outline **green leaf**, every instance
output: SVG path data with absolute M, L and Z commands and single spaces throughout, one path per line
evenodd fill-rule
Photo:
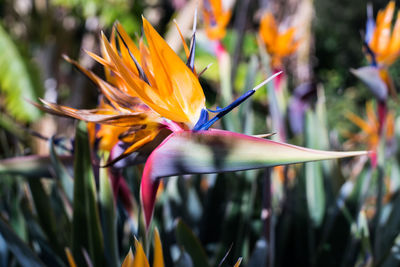
M 206 254 L 200 242 L 191 230 L 183 221 L 179 219 L 177 224 L 176 231 L 176 236 L 178 244 L 183 247 L 185 251 L 189 254 L 192 260 L 194 267 L 205 267 L 209 266 Z
M 229 53 L 225 50 L 220 50 L 218 58 L 220 77 L 220 86 L 221 88 L 220 103 L 222 107 L 228 106 L 233 100 L 233 89 L 231 81 L 231 62 Z M 222 121 L 224 126 L 227 130 L 234 131 L 238 131 L 239 127 L 239 118 L 237 113 L 232 112 L 223 117 Z
M 325 207 L 325 195 L 324 191 L 322 171 L 320 162 L 305 163 L 306 185 L 306 193 L 308 208 L 309 215 L 312 221 L 314 226 L 316 227 L 320 226 L 322 222 L 324 217 Z
M 263 238 L 262 238 L 257 241 L 257 242 L 249 262 L 248 266 L 250 267 L 265 266 L 267 265 L 268 255 L 268 245 L 265 239 Z
M 17 125 L 14 120 L 10 117 L 5 115 L 3 116 L 4 115 L 0 116 L 0 128 L 8 132 L 13 135 L 20 141 L 27 143 L 28 138 L 27 136 L 27 132 L 23 130 L 23 128 Z
M 379 216 L 379 210 L 377 209 L 375 216 L 377 223 L 375 230 L 374 251 L 375 251 L 374 256 L 378 267 L 380 264 L 389 254 L 394 242 L 395 242 L 397 237 L 400 230 L 400 213 L 398 212 L 400 208 L 400 194 L 397 192 L 391 199 L 389 203 L 384 206 L 384 208 L 389 209 L 389 214 L 387 220 L 382 220 L 382 215 Z M 378 174 L 378 178 L 383 180 L 383 172 Z
M 323 220 L 325 211 L 325 196 L 323 175 L 321 162 L 312 162 L 305 164 L 306 188 L 306 193 L 308 208 L 309 215 L 313 223 L 316 227 L 320 226 Z M 307 146 L 314 148 L 319 148 L 318 139 L 319 141 L 318 135 L 321 134 L 314 129 L 319 129 L 318 120 L 317 116 L 312 112 L 306 112 L 306 136 Z
M 66 195 L 69 201 L 72 203 L 73 199 L 73 180 L 57 154 L 54 142 L 52 137 L 49 142 L 50 144 L 50 159 L 54 170 L 54 174 Z
M 23 212 L 21 208 L 21 201 L 19 196 L 18 195 L 14 195 L 12 199 L 10 199 L 10 215 L 8 223 L 10 226 L 14 231 L 24 242 L 28 242 L 28 231 L 27 222 Z M 19 179 L 14 179 L 16 184 Z
M 37 213 L 38 220 L 42 229 L 46 235 L 53 250 L 57 253 L 59 257 L 65 258 L 65 255 L 63 247 L 59 241 L 58 237 L 57 230 L 55 215 L 53 211 L 51 204 L 50 206 L 51 201 L 44 189 L 43 185 L 39 179 L 30 179 L 28 180 L 35 206 Z
M 103 241 L 96 199 L 96 189 L 91 160 L 88 136 L 85 122 L 79 122 L 76 129 L 75 142 L 74 183 L 73 222 L 72 247 L 73 255 L 79 266 L 85 265 L 85 260 L 82 253 L 82 249 L 86 249 L 89 253 L 91 260 L 95 266 L 104 266 L 105 261 L 104 256 Z
M 213 130 L 193 132 L 188 131 L 173 133 L 151 154 L 146 163 L 143 173 L 141 184 L 141 195 L 147 227 L 150 223 L 154 207 L 156 194 L 159 183 L 158 178 L 177 175 L 200 173 L 211 173 L 235 171 L 253 169 L 304 162 L 339 158 L 362 155 L 368 154 L 364 151 L 342 152 L 334 152 L 309 149 L 282 143 L 232 132 L 212 129 Z
M 102 216 L 102 225 L 104 240 L 105 250 L 105 254 L 107 261 L 107 266 L 120 266 L 118 254 L 117 235 L 116 237 L 117 229 L 117 222 L 114 197 L 109 175 L 108 174 L 109 171 L 108 168 L 100 168 L 99 180 L 100 188 L 99 192 L 100 208 Z
M 154 151 L 147 161 L 145 171 L 151 171 L 152 178 L 185 174 L 202 173 L 224 172 L 245 170 L 312 161 L 340 158 L 363 155 L 367 155 L 367 151 L 336 152 L 328 151 L 315 150 L 246 135 L 220 130 L 211 130 L 207 131 L 191 132 L 188 131 L 172 134 L 165 142 Z M 153 163 L 156 163 L 157 167 L 151 168 Z
M 37 119 L 40 114 L 39 110 L 25 100 L 27 99 L 32 101 L 38 99 L 39 84 L 34 81 L 39 80 L 33 77 L 33 73 L 29 71 L 29 67 L 19 52 L 15 44 L 1 25 L 0 26 L 0 51 L 4 51 L 0 55 L 0 90 L 6 94 L 6 105 L 8 112 L 20 120 L 29 121 Z
M 252 98 L 249 98 L 243 103 L 239 106 L 239 112 L 241 120 L 242 130 L 243 133 L 248 134 L 253 134 L 254 122 L 254 112 L 252 108 Z M 256 77 L 257 71 L 259 64 L 258 60 L 256 56 L 252 56 L 248 65 L 246 66 L 247 72 L 244 88 L 253 88 L 254 86 L 254 82 Z
M 13 175 L 21 175 L 30 178 L 49 177 L 53 177 L 50 171 L 53 166 L 51 160 L 49 156 L 44 156 L 32 155 L 30 156 L 24 156 L 0 160 L 0 175 L 10 174 Z M 59 158 L 63 165 L 72 165 L 73 160 L 72 156 L 63 156 Z
M 25 266 L 38 267 L 45 266 L 29 247 L 23 242 L 7 224 L 0 217 L 0 233 L 3 237 L 6 242 L 8 247 L 10 251 L 14 254 L 15 258 L 21 266 Z

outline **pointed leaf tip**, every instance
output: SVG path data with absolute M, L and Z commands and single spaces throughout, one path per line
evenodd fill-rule
M 152 152 L 146 163 L 143 174 L 141 186 L 141 193 L 142 203 L 145 215 L 147 228 L 149 226 L 152 216 L 160 177 L 188 174 L 229 172 L 291 164 L 304 162 L 364 155 L 370 153 L 366 151 L 336 152 L 315 150 L 283 143 L 276 142 L 269 140 L 221 130 L 204 131 L 192 132 L 188 131 L 171 134 L 167 139 Z

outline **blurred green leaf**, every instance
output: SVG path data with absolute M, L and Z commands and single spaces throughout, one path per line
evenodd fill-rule
M 57 154 L 56 149 L 53 138 L 52 137 L 49 141 L 50 147 L 50 159 L 54 170 L 54 174 L 56 177 L 67 197 L 70 202 L 72 203 L 73 199 L 73 180 Z
M 87 250 L 95 266 L 104 266 L 105 261 L 104 256 L 104 249 L 102 231 L 101 233 L 100 218 L 98 212 L 96 197 L 96 188 L 91 161 L 91 157 L 86 124 L 80 121 L 76 128 L 75 142 L 74 183 L 73 221 L 72 244 L 72 251 L 75 259 L 78 265 L 82 266 L 86 263 L 82 253 L 83 248 Z
M 53 166 L 51 160 L 50 156 L 44 156 L 32 155 L 30 156 L 23 156 L 0 160 L 0 175 L 10 174 L 17 175 L 21 175 L 29 178 L 52 177 L 52 173 L 50 171 Z M 63 156 L 59 158 L 64 165 L 72 165 L 73 160 L 72 156 Z
M 105 256 L 107 260 L 107 266 L 120 266 L 118 254 L 117 235 L 117 221 L 114 197 L 109 174 L 108 176 L 109 168 L 100 168 L 99 179 L 99 184 L 100 188 L 99 191 L 100 209 L 101 213 L 103 234 L 104 238 L 104 242 Z
M 305 164 L 306 184 L 306 192 L 308 207 L 309 215 L 313 223 L 313 225 L 317 227 L 321 225 L 324 217 L 325 207 L 325 196 L 324 191 L 322 171 L 321 167 L 321 163 L 317 162 L 311 162 Z
M 6 94 L 6 106 L 11 115 L 15 116 L 17 119 L 27 121 L 32 121 L 38 118 L 40 114 L 39 110 L 25 100 L 36 100 L 39 96 L 39 85 L 35 83 L 35 79 L 32 77 L 33 73 L 29 71 L 29 67 L 19 52 L 15 44 L 1 25 L 0 26 L 0 50 L 3 51 L 0 56 L 0 90 Z
M 175 231 L 178 244 L 184 248 L 190 256 L 192 260 L 194 267 L 205 267 L 209 266 L 207 259 L 207 255 L 202 247 L 200 242 L 191 230 L 182 220 L 178 220 L 177 224 L 176 231 Z
M 27 222 L 22 211 L 21 206 L 20 208 L 21 202 L 20 198 L 17 194 L 15 197 L 14 195 L 10 201 L 10 215 L 9 222 L 8 222 L 11 227 L 15 232 L 24 242 L 28 242 L 28 237 Z M 16 179 L 14 184 L 17 184 L 20 179 Z
M 242 132 L 249 135 L 253 134 L 254 122 L 254 112 L 252 106 L 252 98 L 250 98 L 239 106 L 239 111 L 242 128 Z M 243 88 L 243 92 L 249 89 L 254 87 L 255 78 L 257 74 L 257 71 L 259 63 L 256 56 L 252 56 L 249 63 L 246 67 L 247 71 L 245 81 Z
M 7 131 L 22 141 L 26 141 L 27 140 L 27 136 L 26 132 L 23 131 L 22 128 L 18 127 L 18 125 L 8 116 L 5 115 L 3 116 L 4 115 L 0 116 L 0 129 L 3 129 Z
M 231 61 L 229 53 L 226 51 L 221 51 L 218 58 L 220 77 L 220 98 L 219 102 L 222 107 L 226 107 L 232 102 L 234 98 L 233 93 L 233 88 L 231 78 Z M 224 126 L 224 128 L 230 131 L 239 131 L 239 118 L 236 112 L 231 112 L 222 118 L 222 122 Z
M 375 254 L 375 259 L 377 263 L 381 263 L 390 255 L 390 251 L 396 240 L 397 236 L 400 231 L 400 214 L 398 211 L 400 208 L 400 194 L 398 191 L 391 200 L 390 204 L 392 212 L 390 212 L 389 216 L 383 224 L 380 220 L 378 223 L 380 224 L 375 228 L 376 235 L 379 235 L 379 239 L 375 235 L 375 242 L 374 246 Z
M 323 220 L 325 211 L 325 196 L 323 175 L 321 162 L 311 162 L 305 164 L 306 188 L 306 193 L 308 208 L 309 215 L 313 223 L 316 227 L 320 226 Z M 308 147 L 315 148 L 320 148 L 320 145 L 318 143 L 320 132 L 316 129 L 320 129 L 318 121 L 317 115 L 310 111 L 306 113 L 306 143 Z
M 110 0 L 103 1 L 95 0 L 51 0 L 52 4 L 64 7 L 73 8 L 77 9 L 81 12 L 80 16 L 82 16 L 87 19 L 97 17 L 101 20 L 102 23 L 108 25 L 106 26 L 111 26 L 115 21 L 119 20 L 123 25 L 127 32 L 131 34 L 135 33 L 140 32 L 140 15 L 143 14 L 143 9 L 141 1 Z
M 0 217 L 0 233 L 3 237 L 6 242 L 9 249 L 15 256 L 16 260 L 23 266 L 38 267 L 45 266 L 37 257 L 33 251 L 24 243 L 4 221 Z
M 45 190 L 40 180 L 38 179 L 28 179 L 29 185 L 34 202 L 39 222 L 43 230 L 46 235 L 53 250 L 57 253 L 59 257 L 65 257 L 64 249 L 60 242 L 56 223 L 55 215 L 51 205 L 51 200 Z
M 253 252 L 252 253 L 248 266 L 251 267 L 265 266 L 267 265 L 268 253 L 268 246 L 266 240 L 263 238 L 262 238 L 257 241 L 257 242 Z
M 400 265 L 400 233 L 396 238 L 392 247 L 390 251 L 390 253 L 381 266 L 385 267 L 398 266 Z

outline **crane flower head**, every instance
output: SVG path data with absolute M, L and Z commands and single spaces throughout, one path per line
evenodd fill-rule
M 379 11 L 375 23 L 372 17 L 372 8 L 368 15 L 365 43 L 370 51 L 366 51 L 371 55 L 371 60 L 373 64 L 378 64 L 384 66 L 389 66 L 393 64 L 400 54 L 400 16 L 398 11 L 393 30 L 392 27 L 392 22 L 395 10 L 395 1 L 390 1 L 386 8 Z
M 193 72 L 168 45 L 147 20 L 143 17 L 143 27 L 148 45 L 147 47 L 141 39 L 139 49 L 123 30 L 120 24 L 117 24 L 118 39 L 120 42 L 121 58 L 115 48 L 108 41 L 104 35 L 102 35 L 102 42 L 106 57 L 110 59 L 108 67 L 123 80 L 127 90 L 138 97 L 149 107 L 155 112 L 161 116 L 172 121 L 183 123 L 191 127 L 198 121 L 202 109 L 205 108 L 205 97 L 201 86 L 197 77 Z
M 119 140 L 132 144 L 124 154 L 131 153 L 154 139 L 162 128 L 167 128 L 172 131 L 187 130 L 192 129 L 200 119 L 202 112 L 205 108 L 205 97 L 201 86 L 195 73 L 193 64 L 185 64 L 145 18 L 143 18 L 143 26 L 147 44 L 141 39 L 137 46 L 117 21 L 109 41 L 103 33 L 101 37 L 101 45 L 102 57 L 87 51 L 87 53 L 93 58 L 104 66 L 106 82 L 90 71 L 87 70 L 78 63 L 66 57 L 66 60 L 72 63 L 98 86 L 104 98 L 98 108 L 89 110 L 79 110 L 41 100 L 44 105 L 35 105 L 43 110 L 58 115 L 65 116 L 100 124 L 100 129 L 96 134 L 104 139 L 103 133 L 112 132 L 113 137 L 107 136 L 107 145 L 103 146 L 109 149 Z M 195 54 L 192 48 L 190 54 Z M 112 129 L 119 126 L 118 130 Z M 117 47 L 118 39 L 119 50 Z
M 203 0 L 203 14 L 205 26 L 205 30 L 208 38 L 212 40 L 221 40 L 225 36 L 226 32 L 226 28 L 230 20 L 231 16 L 231 2 L 233 1 L 215 0 Z

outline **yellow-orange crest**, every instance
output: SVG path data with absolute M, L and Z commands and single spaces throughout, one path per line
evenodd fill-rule
M 44 106 L 36 105 L 41 109 L 53 114 L 70 117 L 102 125 L 97 131 L 91 126 L 91 136 L 101 138 L 100 149 L 109 150 L 120 140 L 132 144 L 124 153 L 129 153 L 134 151 L 155 138 L 163 126 L 178 125 L 174 130 L 191 129 L 199 119 L 201 112 L 205 107 L 205 97 L 197 76 L 193 72 L 168 45 L 144 17 L 143 24 L 147 45 L 141 38 L 138 47 L 132 40 L 120 24 L 116 23 L 109 41 L 102 33 L 101 44 L 102 57 L 87 51 L 87 53 L 94 59 L 104 66 L 106 82 L 73 60 L 65 58 L 90 78 L 98 87 L 104 98 L 98 108 L 90 110 L 81 110 L 59 105 L 42 100 Z
M 201 111 L 205 106 L 205 99 L 204 94 L 197 77 L 191 70 L 168 45 L 145 18 L 143 18 L 143 26 L 148 46 L 141 40 L 139 50 L 136 46 L 123 31 L 122 27 L 118 23 L 117 28 L 120 35 L 121 58 L 115 49 L 103 34 L 102 39 L 102 43 L 104 47 L 104 59 L 109 58 L 108 64 L 111 69 L 117 76 L 123 80 L 127 90 L 138 97 L 148 106 L 162 117 L 178 122 L 186 123 L 190 127 L 196 123 L 200 116 Z M 137 65 L 141 66 L 145 79 L 141 76 Z M 138 62 L 133 62 L 135 57 Z

